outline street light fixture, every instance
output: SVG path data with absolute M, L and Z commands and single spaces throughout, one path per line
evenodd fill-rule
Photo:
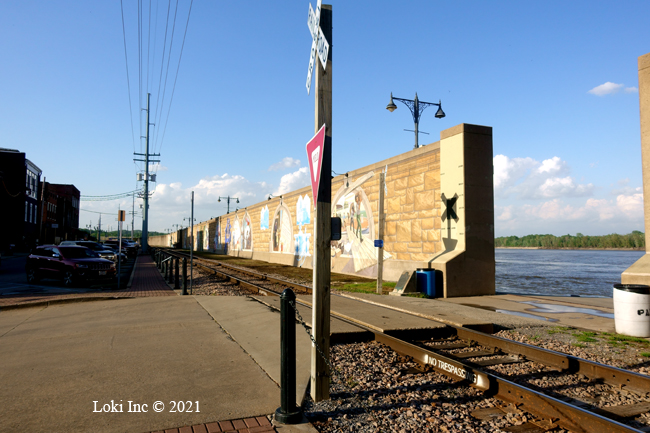
M 239 199 L 235 197 L 232 197 L 228 196 L 226 197 L 220 197 L 218 198 L 218 202 L 221 202 L 221 198 L 226 199 L 227 203 L 227 213 L 229 213 L 229 207 L 231 198 L 232 199 L 236 199 L 236 203 L 239 203 Z
M 414 148 L 419 148 L 418 137 L 419 132 L 418 127 L 421 114 L 428 106 L 438 106 L 438 109 L 435 115 L 436 118 L 444 118 L 445 114 L 441 107 L 441 101 L 438 103 L 431 103 L 418 100 L 417 92 L 414 100 L 405 99 L 394 97 L 393 98 L 392 91 L 390 101 L 386 108 L 388 110 L 392 112 L 397 109 L 397 107 L 392 100 L 397 100 L 405 104 L 410 110 L 413 117 L 415 128 L 414 132 L 415 134 L 415 144 Z

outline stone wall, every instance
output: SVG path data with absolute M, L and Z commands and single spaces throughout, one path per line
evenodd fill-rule
M 378 236 L 379 173 L 386 172 L 385 206 L 386 220 L 384 243 L 384 280 L 397 281 L 402 272 L 423 268 L 436 269 L 441 272 L 444 297 L 494 294 L 494 220 L 492 168 L 492 131 L 490 127 L 462 124 L 442 132 L 440 141 L 332 178 L 332 215 L 341 217 L 343 222 L 343 238 L 332 242 L 332 271 L 376 278 L 378 259 L 374 241 Z M 304 267 L 312 268 L 313 249 L 312 238 L 314 220 L 311 187 L 307 187 L 232 212 L 194 226 L 194 249 Z M 189 247 L 189 229 L 169 235 L 184 248 Z M 152 246 L 168 246 L 170 242 L 168 235 L 148 239 Z

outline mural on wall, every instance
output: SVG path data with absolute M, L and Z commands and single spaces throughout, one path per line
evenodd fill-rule
M 303 196 L 305 197 L 299 196 L 296 206 L 297 224 L 299 229 L 297 234 L 294 235 L 295 241 L 295 255 L 298 256 L 299 260 L 297 265 L 302 267 L 305 262 L 306 258 L 312 255 L 309 253 L 311 233 L 307 233 L 305 225 L 310 223 L 310 212 L 312 203 L 308 195 Z
M 209 225 L 204 226 L 203 246 L 203 251 L 209 251 L 210 249 L 210 238 Z
M 249 214 L 246 212 L 242 222 L 242 250 L 252 250 L 253 246 L 252 237 L 252 226 Z
M 341 240 L 332 243 L 332 258 L 347 258 L 351 259 L 344 267 L 343 272 L 357 272 L 377 264 L 377 250 L 374 246 L 375 232 L 370 203 L 361 185 L 374 176 L 374 172 L 370 172 L 355 181 L 351 181 L 337 192 L 332 208 L 332 216 L 339 216 L 342 221 L 342 233 Z M 391 258 L 390 254 L 384 252 L 384 259 Z
M 219 249 L 221 248 L 220 229 L 220 220 L 218 217 L 216 220 L 216 228 L 214 240 L 214 250 Z
M 287 252 L 291 253 L 294 248 L 294 244 L 290 211 L 285 205 L 281 204 L 277 209 L 274 216 L 273 222 L 272 235 L 271 233 L 272 240 L 270 244 L 270 248 L 272 252 Z
M 241 251 L 241 227 L 240 222 L 238 217 L 236 216 L 234 220 L 233 225 L 231 229 L 231 243 L 230 248 L 235 251 Z
M 227 218 L 225 229 L 224 237 L 225 241 L 225 244 L 228 245 L 231 243 L 231 229 L 230 218 Z
M 267 205 L 266 205 L 261 209 L 260 214 L 260 228 L 261 230 L 265 230 L 269 228 L 269 210 Z

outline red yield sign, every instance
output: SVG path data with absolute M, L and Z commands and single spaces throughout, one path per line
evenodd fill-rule
M 325 134 L 326 126 L 324 123 L 323 125 L 313 138 L 307 143 L 306 148 L 309 164 L 310 172 L 310 176 L 314 205 L 316 207 L 321 176 L 322 158 L 323 160 Z

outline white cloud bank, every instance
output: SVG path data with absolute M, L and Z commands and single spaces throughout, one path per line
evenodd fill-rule
M 302 167 L 296 171 L 282 176 L 279 187 L 272 195 L 278 195 L 293 191 L 310 185 L 310 181 L 309 177 L 310 175 L 308 167 Z
M 644 225 L 643 210 L 643 197 L 642 192 L 630 195 L 618 195 L 614 200 L 589 198 L 581 205 L 571 205 L 560 199 L 555 199 L 534 204 L 495 206 L 496 236 L 519 235 L 549 233 L 557 235 L 569 233 L 573 234 L 580 232 L 587 234 L 598 235 L 613 233 L 625 234 L 637 229 L 643 230 Z
M 608 81 L 608 82 L 595 87 L 588 91 L 588 93 L 593 94 L 597 96 L 603 96 L 617 93 L 622 90 L 626 93 L 635 93 L 639 90 L 635 87 L 626 87 L 622 84 L 613 83 Z
M 496 155 L 493 160 L 494 168 L 494 182 L 495 198 L 506 198 L 512 195 L 519 199 L 542 199 L 566 197 L 583 197 L 592 195 L 594 188 L 593 184 L 578 184 L 569 174 L 570 170 L 566 162 L 556 156 L 540 162 L 529 157 L 525 158 L 510 158 L 504 155 Z
M 556 235 L 580 232 L 587 234 L 627 233 L 644 228 L 644 219 L 642 187 L 634 188 L 628 185 L 630 179 L 624 179 L 611 186 L 610 194 L 615 198 L 594 198 L 595 187 L 592 183 L 580 184 L 571 175 L 569 165 L 557 156 L 540 162 L 530 158 L 510 158 L 504 155 L 496 155 L 494 159 L 495 223 L 495 236 L 521 235 L 547 233 Z
M 281 161 L 270 166 L 268 170 L 271 171 L 276 171 L 289 168 L 292 168 L 300 165 L 300 160 L 295 159 L 290 157 L 286 157 L 281 160 Z

